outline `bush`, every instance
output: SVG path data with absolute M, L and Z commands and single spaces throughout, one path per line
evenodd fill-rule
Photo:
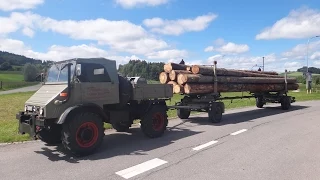
M 12 70 L 13 69 L 11 65 L 7 62 L 5 62 L 0 65 L 0 70 L 7 71 L 8 70 Z
M 24 66 L 23 70 L 24 78 L 24 80 L 27 82 L 31 82 L 35 81 L 38 74 L 38 70 L 36 66 L 32 64 L 28 63 Z
M 315 84 L 318 85 L 320 84 L 320 77 L 318 75 L 315 79 Z
M 297 76 L 297 78 L 296 78 L 298 83 L 301 83 L 306 84 L 306 78 L 305 80 L 304 76 Z

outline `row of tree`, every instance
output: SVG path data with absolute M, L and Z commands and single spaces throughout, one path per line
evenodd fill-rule
M 320 68 L 310 67 L 308 69 L 309 72 L 316 74 L 320 74 Z M 297 71 L 300 72 L 305 73 L 307 71 L 307 67 L 305 66 L 303 67 L 298 69 Z

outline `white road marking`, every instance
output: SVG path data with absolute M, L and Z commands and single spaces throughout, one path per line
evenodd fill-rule
M 154 159 L 153 159 L 129 168 L 116 172 L 116 174 L 126 179 L 128 179 L 137 175 L 145 172 L 152 169 L 167 163 L 168 162 L 163 160 L 156 158 Z
M 247 131 L 247 129 L 244 129 L 240 130 L 230 134 L 231 135 L 237 135 L 246 131 Z
M 197 151 L 207 147 L 214 144 L 218 142 L 219 141 L 210 141 L 210 142 L 203 144 L 199 146 L 193 148 L 193 150 Z

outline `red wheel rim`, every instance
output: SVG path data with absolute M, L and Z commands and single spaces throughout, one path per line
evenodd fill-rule
M 79 146 L 85 148 L 91 147 L 91 146 L 95 144 L 98 138 L 98 128 L 94 123 L 90 122 L 85 122 L 87 123 L 83 123 L 77 130 L 76 135 L 76 140 Z
M 164 118 L 162 114 L 160 113 L 155 113 L 153 116 L 153 129 L 156 131 L 161 131 L 163 127 L 164 123 Z

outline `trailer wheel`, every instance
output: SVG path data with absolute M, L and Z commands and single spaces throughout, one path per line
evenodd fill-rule
M 188 109 L 177 109 L 177 116 L 181 119 L 188 119 L 190 115 L 191 111 Z M 175 104 L 178 106 L 182 104 L 180 103 Z
M 220 104 L 218 103 L 212 103 L 214 104 L 210 104 L 208 112 L 208 117 L 210 122 L 215 123 L 220 123 L 222 119 L 222 116 L 223 110 Z
M 282 96 L 281 103 L 281 108 L 284 110 L 288 110 L 290 108 L 291 104 L 291 97 L 289 96 L 284 96 L 283 98 Z
M 61 142 L 61 126 L 55 125 L 54 125 L 49 128 L 51 129 L 42 129 L 38 134 L 38 138 L 42 141 L 46 143 L 48 145 L 53 145 L 60 144 Z
M 80 113 L 72 116 L 63 124 L 62 133 L 62 142 L 65 148 L 72 152 L 75 156 L 83 156 L 91 154 L 101 145 L 104 135 L 104 131 L 103 122 L 101 118 L 97 115 L 93 113 L 88 112 L 84 113 Z
M 163 135 L 166 129 L 168 122 L 166 111 L 166 107 L 161 105 L 153 105 L 153 106 L 141 119 L 141 128 L 143 132 L 146 136 L 151 138 L 155 138 L 159 137 Z
M 125 123 L 121 122 L 115 122 L 117 123 L 113 123 L 112 126 L 117 132 L 127 132 L 129 129 L 131 125 L 129 123 L 123 122 Z
M 257 97 L 256 100 L 256 107 L 261 108 L 263 108 L 264 104 L 263 99 L 262 97 Z

